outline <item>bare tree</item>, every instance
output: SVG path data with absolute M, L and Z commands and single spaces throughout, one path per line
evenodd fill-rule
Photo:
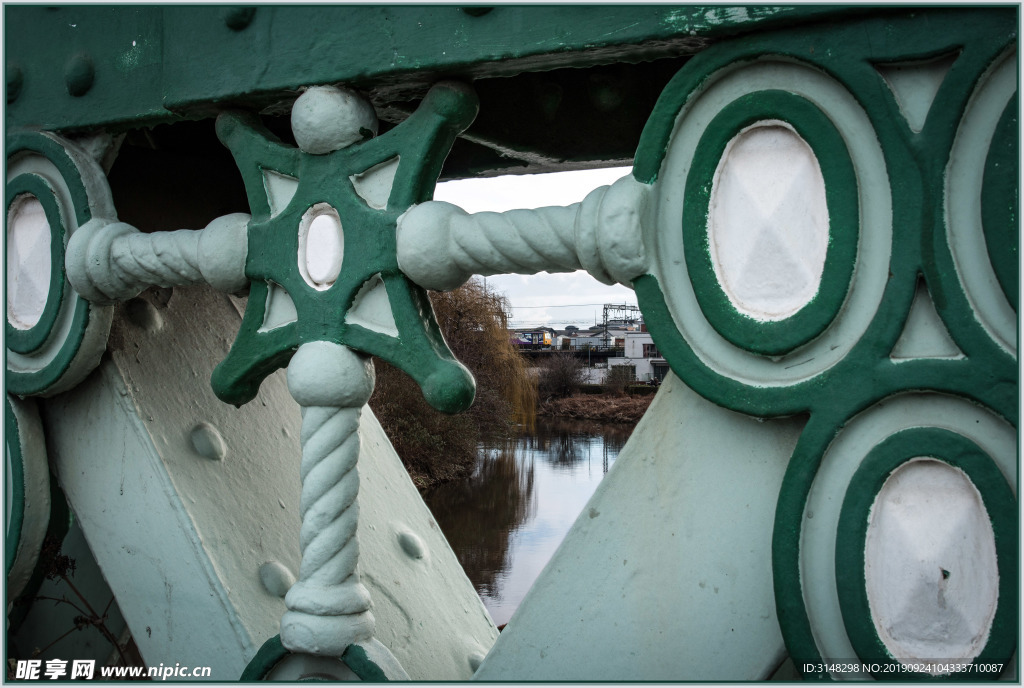
M 578 392 L 587 379 L 587 373 L 582 361 L 570 353 L 558 353 L 548 356 L 539 369 L 538 390 L 540 398 L 561 397 L 568 397 Z
M 609 392 L 620 395 L 625 394 L 630 386 L 636 382 L 635 365 L 612 365 L 605 382 L 606 387 Z

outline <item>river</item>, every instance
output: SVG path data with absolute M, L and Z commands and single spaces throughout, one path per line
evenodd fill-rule
M 634 426 L 538 418 L 534 432 L 488 439 L 480 444 L 475 470 L 468 479 L 438 486 L 424 498 L 494 621 L 499 626 L 507 622 L 614 461 Z

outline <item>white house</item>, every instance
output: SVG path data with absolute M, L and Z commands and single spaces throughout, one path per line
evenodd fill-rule
M 646 382 L 654 379 L 663 380 L 669 368 L 668 363 L 658 350 L 650 333 L 646 331 L 646 326 L 641 325 L 641 329 L 637 331 L 627 331 L 620 334 L 624 341 L 624 356 L 609 358 L 608 363 L 609 368 L 618 365 L 633 365 L 637 382 Z

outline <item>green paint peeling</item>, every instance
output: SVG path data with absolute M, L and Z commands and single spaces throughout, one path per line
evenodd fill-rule
M 131 40 L 131 46 L 123 51 L 115 60 L 115 66 L 120 73 L 126 76 L 140 67 L 145 66 L 159 64 L 160 60 L 159 55 L 154 51 L 150 40 L 141 36 Z
M 7 108 L 8 124 L 56 130 L 172 121 L 209 115 L 209 103 L 254 99 L 268 105 L 294 94 L 296 86 L 317 83 L 381 84 L 387 90 L 422 93 L 440 75 L 467 79 L 565 67 L 616 63 L 628 48 L 646 44 L 655 58 L 679 55 L 697 37 L 703 42 L 758 25 L 845 15 L 850 9 L 822 6 L 748 9 L 746 18 L 715 8 L 710 22 L 703 17 L 707 9 L 650 5 L 564 6 L 497 6 L 487 13 L 470 13 L 455 5 L 389 6 L 351 5 L 262 5 L 246 21 L 215 5 L 59 6 L 6 6 L 6 61 L 19 63 L 25 76 L 23 94 Z M 69 98 L 60 75 L 65 61 L 77 51 L 88 54 L 96 66 L 97 78 L 88 103 Z

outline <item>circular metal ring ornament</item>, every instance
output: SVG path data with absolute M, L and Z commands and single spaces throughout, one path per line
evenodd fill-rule
M 17 301 L 17 296 L 12 294 L 12 284 L 8 284 L 7 298 L 8 314 L 5 331 L 7 347 L 16 353 L 28 354 L 41 348 L 54 328 L 63 296 L 64 282 L 62 278 L 64 235 L 65 224 L 56 192 L 46 179 L 34 174 L 26 173 L 15 178 L 7 187 L 8 256 L 11 255 L 12 236 L 15 232 L 19 217 L 37 205 L 36 216 L 41 211 L 48 232 L 35 240 L 44 242 L 48 247 L 49 261 L 43 256 L 44 266 L 49 270 L 43 272 L 43 277 L 48 277 L 45 293 L 41 294 L 45 302 L 39 312 L 31 317 L 32 323 L 26 323 L 12 316 L 12 300 Z M 12 324 L 12 320 L 19 320 L 18 325 Z M 40 275 L 23 275 L 30 278 Z
M 1006 295 L 1019 285 L 1018 248 L 1019 225 L 1010 208 L 1017 205 L 1016 145 L 1011 145 L 1007 156 L 1006 142 L 1017 139 L 1016 111 L 1017 55 L 1014 49 L 1003 56 L 978 83 L 970 98 L 965 115 L 961 120 L 949 156 L 948 171 L 945 178 L 945 210 L 946 238 L 957 280 L 970 305 L 974 317 L 991 339 L 1012 356 L 1017 356 L 1017 331 L 1016 294 Z M 991 167 L 1000 161 L 1007 165 L 1001 172 Z
M 113 308 L 92 306 L 75 292 L 66 279 L 64 260 L 68 240 L 77 228 L 93 217 L 116 217 L 105 175 L 97 162 L 75 144 L 50 133 L 23 132 L 9 135 L 6 184 L 7 310 L 6 335 L 7 391 L 22 396 L 47 396 L 69 389 L 82 380 L 99 362 L 109 331 Z
M 50 493 L 49 472 L 42 425 L 32 400 L 20 400 L 8 394 L 5 398 L 4 434 L 5 448 L 5 554 L 8 600 L 14 600 L 21 594 L 34 571 L 48 527 L 50 516 Z
M 728 341 L 741 349 L 771 356 L 782 356 L 821 335 L 836 317 L 846 297 L 851 282 L 859 234 L 859 215 L 856 177 L 845 143 L 831 122 L 811 101 L 784 91 L 756 91 L 740 97 L 722 109 L 705 130 L 697 146 L 686 182 L 682 227 L 685 259 L 698 303 L 708 322 Z M 814 181 L 823 181 L 822 197 L 828 210 L 816 237 L 796 237 L 800 239 L 817 238 L 824 253 L 819 275 L 808 275 L 804 291 L 812 291 L 811 297 L 785 317 L 757 319 L 738 310 L 723 285 L 720 262 L 712 245 L 712 217 L 724 209 L 708 207 L 717 199 L 716 188 L 722 185 L 722 174 L 735 143 L 751 133 L 768 129 L 791 131 L 790 138 L 802 140 L 814 160 L 798 160 L 798 167 L 818 167 L 821 179 L 815 180 L 813 171 L 795 170 L 796 181 L 807 182 L 813 192 Z M 778 270 L 772 286 L 785 288 L 796 277 L 791 270 Z M 743 236 L 754 262 L 765 262 L 771 257 L 759 254 L 757 241 Z M 790 212 L 788 219 L 807 213 L 805 203 L 789 208 L 772 207 L 774 213 Z M 748 198 L 731 200 L 732 210 L 746 210 L 750 203 L 748 190 L 738 192 Z M 761 161 L 780 158 L 774 149 L 754 153 Z M 785 207 L 785 199 L 763 199 Z M 759 228 L 746 226 L 743 233 L 756 233 Z M 788 268 L 803 268 L 790 258 Z M 772 228 L 791 233 L 791 227 Z M 765 285 L 757 283 L 755 291 L 762 291 Z M 745 265 L 746 271 L 756 273 L 756 269 Z M 770 191 L 779 192 L 774 183 Z M 760 180 L 767 186 L 772 180 Z
M 653 256 L 650 273 L 633 282 L 642 308 L 653 315 L 649 327 L 660 349 L 681 377 L 702 394 L 728 407 L 763 416 L 793 413 L 806 409 L 806 395 L 794 394 L 840 363 L 860 342 L 879 309 L 887 284 L 893 233 L 893 201 L 885 159 L 869 115 L 844 85 L 826 73 L 793 60 L 767 59 L 726 65 L 683 89 L 667 87 L 651 119 L 638 152 L 634 175 L 656 177 L 652 218 L 645 241 Z M 747 317 L 728 295 L 710 249 L 709 224 L 714 186 L 719 180 L 730 142 L 750 126 L 784 126 L 805 143 L 820 168 L 829 216 L 822 232 L 826 247 L 816 292 L 793 312 L 773 320 Z M 804 202 L 798 191 L 795 202 Z
M 780 493 L 773 538 L 773 566 L 779 618 L 790 656 L 806 676 L 829 677 L 829 664 L 851 662 L 877 671 L 883 680 L 894 666 L 892 652 L 879 650 L 874 629 L 884 625 L 884 617 L 865 603 L 865 540 L 870 512 L 887 480 L 905 466 L 919 460 L 934 461 L 960 471 L 977 492 L 994 535 L 994 565 L 985 571 L 988 583 L 999 586 L 998 609 L 986 627 L 992 640 L 977 654 L 976 661 L 1009 662 L 1017 636 L 999 629 L 1001 624 L 1016 622 L 1016 520 L 1016 499 L 1013 489 L 1016 479 L 1017 432 L 1013 425 L 979 405 L 948 394 L 908 392 L 877 403 L 845 422 L 837 435 L 808 428 L 796 449 Z M 943 531 L 937 527 L 921 527 L 919 542 L 933 542 Z M 833 678 L 869 679 L 870 672 L 832 673 Z M 962 577 L 963 561 L 952 561 L 940 568 Z M 937 587 L 941 570 L 937 564 L 931 585 Z M 925 545 L 925 558 L 934 556 L 935 546 Z M 883 534 L 903 531 L 876 527 L 873 532 Z M 974 540 L 985 540 L 983 529 L 974 530 Z M 953 657 L 929 657 L 924 659 L 958 661 Z M 923 615 L 907 617 L 913 627 Z M 1014 518 L 1004 516 L 1009 508 Z
M 1017 596 L 1017 502 L 1005 476 L 986 452 L 963 436 L 941 428 L 911 428 L 892 435 L 871 450 L 850 481 L 839 517 L 836 547 L 836 579 L 842 613 L 848 635 L 861 660 L 868 663 L 876 679 L 903 678 L 995 679 L 1015 651 Z M 948 631 L 939 639 L 931 631 L 938 625 Z
M 336 681 L 409 681 L 409 676 L 387 647 L 374 638 L 349 645 L 341 657 L 319 656 L 291 652 L 283 645 L 280 635 L 275 635 L 264 643 L 246 667 L 239 679 L 244 682 L 269 681 L 286 681 L 290 682 L 313 680 Z

